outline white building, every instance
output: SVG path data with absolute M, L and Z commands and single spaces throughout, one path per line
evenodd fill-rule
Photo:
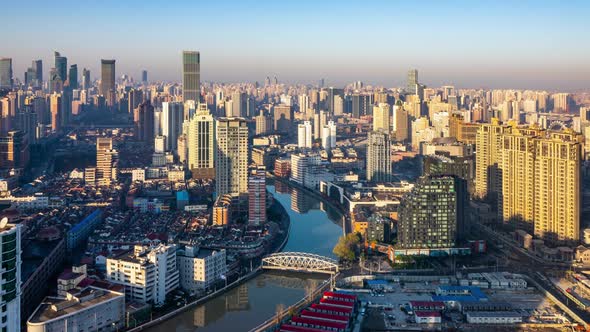
M 161 135 L 159 135 L 154 138 L 154 153 L 163 154 L 166 150 L 167 152 L 166 143 L 166 137 Z
M 312 148 L 312 126 L 310 121 L 304 121 L 304 123 L 298 125 L 298 147 L 301 148 Z
M 178 137 L 182 132 L 182 124 L 184 120 L 184 107 L 183 103 L 179 102 L 163 102 L 162 106 L 161 125 L 162 135 L 166 137 L 166 146 L 168 151 L 176 151 L 177 147 L 177 143 Z
M 113 258 L 107 258 L 106 267 L 107 271 L 106 276 L 108 281 L 125 286 L 125 294 L 127 299 L 131 301 L 138 301 L 144 303 L 149 303 L 160 304 L 164 302 L 167 294 L 175 289 L 179 286 L 179 276 L 176 259 L 176 245 L 167 245 L 161 244 L 155 247 L 147 247 L 136 245 L 134 250 Z
M 335 147 L 336 147 L 336 124 L 332 121 L 328 121 L 328 122 L 322 129 L 321 142 L 322 140 L 322 147 L 326 150 L 330 150 Z
M 139 169 L 133 169 L 132 172 L 132 180 L 133 182 L 137 181 L 144 182 L 146 177 L 145 176 L 145 169 L 141 168 L 137 168 Z
M 0 331 L 20 331 L 20 325 L 21 321 L 20 314 L 21 290 L 21 224 L 8 224 L 8 218 L 3 218 L 0 222 L 0 258 L 1 262 L 0 277 L 1 292 L 0 301 L 1 312 Z
M 117 331 L 125 329 L 125 294 L 109 290 L 93 287 L 88 287 L 75 294 L 67 293 L 65 298 L 46 297 L 31 316 L 27 322 L 27 331 L 32 332 L 101 331 Z
M 185 290 L 193 294 L 198 291 L 206 289 L 212 286 L 218 280 L 226 278 L 227 271 L 226 256 L 225 249 L 218 251 L 197 248 L 188 246 L 177 251 L 177 258 L 180 280 L 180 287 Z
M 321 181 L 329 182 L 334 180 L 334 174 L 327 171 L 324 165 L 322 165 L 320 156 L 316 154 L 293 154 L 291 157 L 291 180 L 305 187 L 313 189 L 318 189 Z

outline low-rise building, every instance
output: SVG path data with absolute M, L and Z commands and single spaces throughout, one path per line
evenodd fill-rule
M 37 308 L 27 322 L 27 331 L 32 332 L 101 331 L 116 331 L 124 329 L 125 325 L 125 298 L 124 294 L 119 292 L 92 287 L 87 287 L 77 293 L 66 293 L 66 297 L 47 297 Z
M 225 249 L 217 251 L 187 246 L 177 252 L 177 259 L 179 272 L 180 286 L 183 289 L 193 294 L 198 291 L 206 289 L 210 287 L 217 281 L 221 279 L 225 279 L 227 274 L 226 253 Z
M 471 311 L 465 313 L 467 322 L 471 324 L 513 324 L 522 322 L 522 315 L 518 313 L 509 311 Z

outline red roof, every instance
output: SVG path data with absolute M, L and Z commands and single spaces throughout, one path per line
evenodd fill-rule
M 345 307 L 350 308 L 354 307 L 354 303 L 352 302 L 340 301 L 331 299 L 323 298 L 319 300 L 321 304 L 327 304 L 337 306 Z
M 346 294 L 333 292 L 329 291 L 327 291 L 323 293 L 324 297 L 327 297 L 340 298 L 344 299 L 355 300 L 357 299 L 357 296 L 355 295 Z
M 291 332 L 324 332 L 325 330 L 313 328 L 297 326 L 288 324 L 284 324 L 282 325 L 281 326 L 280 331 Z
M 414 307 L 445 307 L 445 305 L 443 302 L 437 301 L 410 301 L 411 306 Z
M 353 309 L 351 308 L 345 308 L 328 305 L 314 303 L 314 304 L 311 305 L 311 309 L 318 310 L 325 310 L 331 312 L 338 312 L 342 313 L 351 314 Z
M 349 318 L 345 316 L 342 316 L 330 314 L 311 311 L 305 309 L 299 314 L 303 317 L 314 318 L 325 320 L 329 320 L 341 322 L 348 323 Z
M 339 329 L 346 329 L 347 325 L 348 324 L 321 320 L 301 317 L 299 316 L 295 316 L 290 320 L 295 323 L 306 324 L 314 326 L 327 327 Z
M 434 311 L 416 311 L 415 314 L 418 317 L 441 317 L 441 316 L 440 312 Z

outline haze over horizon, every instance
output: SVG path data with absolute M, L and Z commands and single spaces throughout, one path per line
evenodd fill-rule
M 68 57 L 68 63 L 91 69 L 93 79 L 99 75 L 100 59 L 117 59 L 117 77 L 125 73 L 139 80 L 141 70 L 147 69 L 151 81 L 181 81 L 181 50 L 197 50 L 201 52 L 201 76 L 203 81 L 230 82 L 263 81 L 266 76 L 277 76 L 280 82 L 314 83 L 323 77 L 328 85 L 340 86 L 358 80 L 374 85 L 403 86 L 408 68 L 419 68 L 421 82 L 429 86 L 451 84 L 465 88 L 507 88 L 561 90 L 566 91 L 585 89 L 590 86 L 590 44 L 581 42 L 588 37 L 590 6 L 587 2 L 525 1 L 514 3 L 504 1 L 483 4 L 466 1 L 409 3 L 405 2 L 371 1 L 362 3 L 341 1 L 281 3 L 266 1 L 227 1 L 218 3 L 181 1 L 167 4 L 132 1 L 109 1 L 97 3 L 31 1 L 37 10 L 31 11 L 31 3 L 14 3 L 12 12 L 0 22 L 3 31 L 15 31 L 4 36 L 0 56 L 13 58 L 14 76 L 23 79 L 23 74 L 33 59 L 43 59 L 45 74 L 53 65 L 53 49 Z

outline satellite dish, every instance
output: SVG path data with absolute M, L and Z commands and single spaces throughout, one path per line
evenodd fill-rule
M 0 229 L 2 229 L 6 227 L 8 223 L 8 221 L 9 221 L 7 217 L 5 217 L 0 220 Z

